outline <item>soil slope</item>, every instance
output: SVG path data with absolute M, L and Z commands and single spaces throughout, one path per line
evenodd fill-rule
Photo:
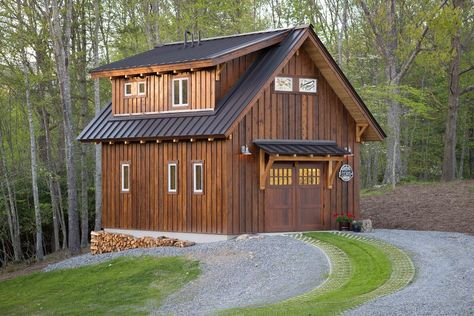
M 380 194 L 374 192 L 361 197 L 361 218 L 370 218 L 373 222 L 374 228 L 402 229 L 459 232 L 468 233 L 474 235 L 474 180 L 466 180 L 446 183 L 412 184 L 399 186 L 395 190 Z

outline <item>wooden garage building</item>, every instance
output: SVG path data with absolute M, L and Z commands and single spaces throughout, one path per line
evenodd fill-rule
M 335 228 L 333 212 L 359 214 L 359 175 L 360 141 L 381 141 L 385 134 L 310 26 L 299 27 L 213 38 L 161 45 L 151 50 L 92 70 L 92 77 L 109 77 L 112 85 L 112 102 L 80 133 L 79 141 L 102 143 L 103 227 L 111 231 L 127 231 L 138 235 L 153 232 L 160 234 L 184 233 L 215 234 L 223 237 L 245 233 L 318 230 Z M 350 165 L 355 176 L 347 182 L 338 177 L 341 165 Z

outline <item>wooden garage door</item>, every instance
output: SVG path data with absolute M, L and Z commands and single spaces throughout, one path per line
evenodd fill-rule
M 269 232 L 290 231 L 303 231 L 321 229 L 322 199 L 322 189 L 323 185 L 322 180 L 322 165 L 318 163 L 309 163 L 305 164 L 297 163 L 275 163 L 269 173 L 265 193 L 265 231 Z

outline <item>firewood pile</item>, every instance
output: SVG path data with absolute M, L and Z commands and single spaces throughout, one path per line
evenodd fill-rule
M 129 249 L 140 248 L 163 247 L 163 246 L 180 247 L 188 247 L 194 245 L 194 242 L 164 237 L 152 238 L 154 237 L 142 237 L 138 238 L 127 234 L 117 234 L 101 231 L 97 232 L 92 230 L 91 235 L 91 252 L 93 255 L 97 254 L 121 251 Z

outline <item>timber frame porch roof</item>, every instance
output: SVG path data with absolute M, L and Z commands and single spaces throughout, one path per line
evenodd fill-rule
M 243 42 L 239 44 L 240 50 L 234 51 L 247 54 L 253 51 L 261 52 L 252 65 L 229 91 L 216 105 L 215 110 L 151 115 L 147 114 L 113 117 L 111 103 L 106 107 L 86 126 L 77 139 L 86 142 L 96 142 L 120 140 L 144 140 L 200 138 L 224 138 L 229 136 L 234 128 L 264 91 L 268 87 L 284 66 L 289 57 L 300 48 L 305 48 L 316 65 L 356 122 L 357 141 L 368 140 L 382 140 L 386 135 L 339 67 L 319 39 L 310 25 L 274 31 L 255 33 L 248 35 L 233 36 L 229 39 L 238 39 L 252 38 L 251 45 L 247 45 Z M 222 48 L 222 52 L 213 51 L 211 56 L 217 56 L 213 63 L 223 62 L 218 58 L 227 56 L 225 52 L 230 48 Z M 119 62 L 123 62 L 123 67 L 131 67 L 130 61 L 136 56 L 111 64 L 113 69 Z M 210 44 L 226 37 L 201 42 Z M 128 68 L 119 71 L 133 71 L 137 74 L 136 68 Z M 107 69 L 106 65 L 93 70 L 97 71 Z M 172 64 L 166 64 L 167 70 L 174 69 Z
M 310 156 L 340 156 L 349 155 L 352 153 L 342 148 L 338 147 L 335 141 L 320 140 L 316 141 L 310 140 L 295 140 L 267 139 L 261 139 L 252 141 L 255 145 L 263 150 L 267 153 L 273 155 L 296 155 L 301 156 L 305 155 Z

